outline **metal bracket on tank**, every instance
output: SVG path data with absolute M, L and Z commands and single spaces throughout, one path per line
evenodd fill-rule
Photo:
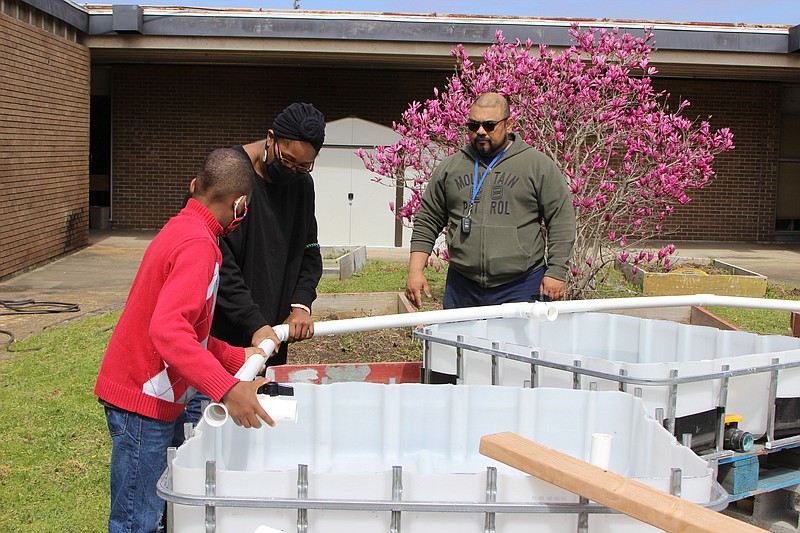
M 304 464 L 298 464 L 297 496 L 300 501 L 308 498 L 308 466 Z M 297 533 L 306 533 L 308 529 L 308 509 L 304 508 L 297 508 Z
M 206 498 L 214 498 L 216 495 L 216 461 L 211 460 L 206 462 L 205 477 L 205 494 Z M 216 529 L 216 509 L 213 504 L 205 503 L 205 533 L 215 533 Z
M 497 489 L 497 469 L 494 467 L 487 467 L 486 496 L 486 503 L 496 503 Z M 485 526 L 484 533 L 495 533 L 496 529 L 496 513 L 492 512 L 487 512 L 485 515 Z
M 402 466 L 392 466 L 392 501 L 397 502 L 402 501 L 402 494 L 403 490 L 402 479 Z M 391 516 L 390 533 L 401 533 L 401 510 L 391 510 Z

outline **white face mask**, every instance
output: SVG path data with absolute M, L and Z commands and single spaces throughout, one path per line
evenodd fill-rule
M 233 211 L 234 217 L 230 224 L 225 228 L 223 229 L 222 236 L 225 236 L 229 234 L 233 231 L 239 226 L 246 216 L 248 211 L 247 206 L 247 201 L 245 201 L 244 210 L 241 216 L 237 216 L 239 206 L 242 201 L 247 198 L 244 196 L 240 196 L 236 201 L 233 207 Z

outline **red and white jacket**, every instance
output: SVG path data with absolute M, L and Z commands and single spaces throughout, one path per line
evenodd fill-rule
M 197 389 L 217 402 L 239 380 L 233 376 L 245 362 L 244 348 L 231 346 L 209 335 L 213 316 L 222 258 L 217 240 L 222 228 L 210 211 L 201 202 L 191 199 L 178 215 L 169 220 L 149 245 L 134 281 L 124 310 L 111 338 L 100 369 L 94 393 L 102 400 L 119 408 L 164 421 L 175 421 Z

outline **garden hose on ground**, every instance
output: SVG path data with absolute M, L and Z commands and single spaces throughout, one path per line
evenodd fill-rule
M 70 303 L 44 301 L 40 302 L 30 299 L 22 300 L 0 300 L 0 305 L 7 311 L 0 311 L 0 316 L 6 315 L 33 314 L 44 314 L 70 312 L 76 312 L 80 311 L 79 305 Z M 10 338 L 4 344 L 4 349 L 10 352 L 15 350 L 11 350 L 11 345 L 15 340 L 15 336 L 11 331 L 5 330 L 0 330 L 0 334 L 6 335 Z

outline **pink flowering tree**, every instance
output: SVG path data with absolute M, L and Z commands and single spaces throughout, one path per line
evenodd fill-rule
M 613 30 L 583 30 L 574 25 L 569 29 L 574 45 L 559 52 L 531 42 L 506 43 L 498 30 L 495 44 L 484 51 L 480 65 L 474 65 L 460 44 L 453 52 L 458 68 L 443 91 L 434 90 L 435 97 L 423 103 L 413 102 L 393 128 L 402 138 L 395 144 L 378 148 L 374 153 L 359 152 L 366 168 L 377 174 L 376 181 L 409 189 L 408 200 L 403 206 L 390 205 L 396 216 L 410 224 L 420 205 L 421 196 L 436 164 L 468 142 L 465 124 L 472 101 L 483 92 L 495 91 L 508 96 L 517 135 L 556 161 L 569 185 L 578 221 L 575 250 L 566 292 L 568 298 L 588 297 L 605 265 L 617 259 L 635 266 L 669 268 L 673 244 L 654 252 L 644 249 L 646 240 L 665 234 L 664 223 L 676 205 L 690 203 L 690 194 L 709 185 L 714 175 L 712 166 L 715 156 L 733 148 L 733 134 L 726 128 L 713 131 L 707 121 L 684 117 L 689 101 L 681 101 L 674 110 L 668 107 L 668 94 L 653 90 L 650 77 L 657 71 L 649 64 L 653 35 L 648 29 L 639 37 Z M 434 251 L 446 261 L 446 251 Z

